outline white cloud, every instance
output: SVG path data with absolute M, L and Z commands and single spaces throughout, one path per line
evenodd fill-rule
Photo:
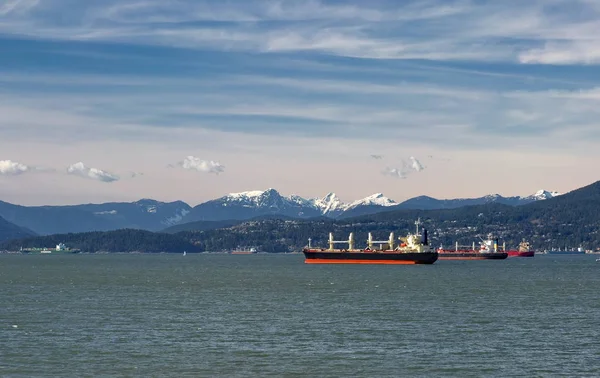
M 67 169 L 67 173 L 73 175 L 89 179 L 91 179 L 107 183 L 117 181 L 121 178 L 118 176 L 100 169 L 90 167 L 86 167 L 82 162 L 78 162 L 69 166 Z
M 188 156 L 183 160 L 177 164 L 184 169 L 189 170 L 193 170 L 201 172 L 218 174 L 224 172 L 225 166 L 217 162 L 213 161 L 202 160 L 196 157 L 192 156 Z
M 415 157 L 411 156 L 410 158 L 411 162 L 411 168 L 416 171 L 419 172 L 423 170 L 424 168 L 424 167 Z
M 27 165 L 9 160 L 0 160 L 0 175 L 13 176 L 19 175 L 32 170 L 32 167 L 27 166 Z
M 386 167 L 382 172 L 383 175 L 390 176 L 396 178 L 405 179 L 413 172 L 422 172 L 425 168 L 420 162 L 419 160 L 412 156 L 409 159 L 410 163 L 401 158 L 401 168 L 395 167 Z

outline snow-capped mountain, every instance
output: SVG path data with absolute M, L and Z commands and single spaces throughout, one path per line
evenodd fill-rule
M 344 212 L 339 215 L 340 218 L 345 218 L 363 215 L 371 214 L 396 208 L 398 203 L 386 197 L 381 193 L 377 193 L 359 200 L 357 200 L 349 204 L 345 207 Z
M 543 190 L 539 190 L 535 194 L 525 197 L 521 197 L 525 200 L 533 200 L 535 201 L 539 200 L 543 200 L 553 198 L 562 194 L 558 192 L 554 191 L 550 192 L 550 191 Z
M 316 198 L 309 200 L 315 207 L 321 211 L 321 214 L 332 217 L 336 217 L 342 213 L 347 209 L 348 205 L 340 200 L 335 193 L 330 192 L 325 196 L 321 198 Z
M 251 191 L 236 193 L 231 193 L 223 197 L 200 204 L 193 208 L 190 213 L 185 218 L 185 222 L 207 220 L 214 221 L 218 220 L 241 219 L 248 219 L 260 216 L 271 215 L 286 216 L 296 218 L 307 218 L 316 217 L 322 215 L 320 211 L 309 201 L 297 196 L 284 197 L 274 189 L 270 188 L 264 191 Z
M 295 194 L 288 197 L 283 196 L 273 188 L 262 191 L 251 191 L 229 194 L 220 198 L 203 203 L 193 208 L 189 215 L 185 217 L 184 222 L 188 222 L 204 220 L 213 220 L 246 219 L 267 215 L 276 215 L 297 218 L 311 218 L 321 216 L 336 218 L 349 213 L 358 215 L 376 212 L 383 208 L 397 205 L 397 203 L 379 193 L 348 204 L 341 201 L 335 193 L 329 193 L 321 198 L 312 198 L 306 199 Z
M 190 213 L 180 222 L 205 221 L 215 221 L 239 219 L 248 219 L 256 217 L 269 215 L 284 216 L 295 218 L 311 218 L 321 216 L 332 218 L 345 218 L 376 213 L 383 211 L 397 209 L 418 209 L 422 210 L 441 209 L 447 209 L 494 202 L 514 206 L 525 204 L 533 201 L 552 197 L 556 192 L 539 191 L 533 195 L 524 197 L 504 197 L 498 194 L 489 195 L 478 198 L 453 199 L 443 200 L 422 196 L 410 199 L 399 204 L 381 193 L 377 193 L 350 203 L 345 203 L 334 193 L 329 193 L 321 198 L 312 198 L 306 199 L 297 195 L 283 196 L 273 188 L 264 191 L 258 190 L 229 194 L 220 198 L 203 203 L 193 208 Z
M 377 193 L 362 199 L 353 202 L 346 207 L 346 210 L 351 209 L 362 206 L 378 206 L 383 207 L 396 206 L 398 203 L 386 197 L 381 193 Z

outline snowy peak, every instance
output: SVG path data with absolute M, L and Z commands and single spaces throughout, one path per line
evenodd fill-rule
M 265 195 L 272 195 L 275 193 L 280 194 L 275 190 L 271 188 L 263 191 L 259 190 L 248 191 L 236 193 L 230 193 L 220 199 L 243 200 L 252 200 L 261 197 Z
M 275 205 L 285 199 L 274 189 L 270 188 L 266 190 L 257 190 L 235 193 L 231 193 L 214 201 L 225 203 L 250 205 L 257 206 L 268 206 Z
M 549 192 L 551 191 L 541 190 L 538 191 L 534 194 L 525 198 L 530 198 L 536 200 L 540 200 L 549 199 L 560 195 L 563 194 L 555 191 Z
M 312 200 L 313 205 L 324 215 L 334 215 L 338 214 L 342 212 L 346 209 L 348 205 L 342 202 L 336 194 L 331 192 L 322 198 L 317 198 Z
M 396 202 L 386 197 L 381 193 L 377 193 L 372 195 L 348 204 L 341 201 L 334 192 L 332 192 L 321 198 L 312 199 L 312 202 L 317 209 L 320 210 L 323 215 L 332 216 L 336 216 L 348 210 L 360 207 L 384 207 L 393 206 L 397 204 Z
M 359 200 L 355 201 L 348 206 L 347 209 L 351 209 L 360 206 L 378 206 L 385 207 L 394 206 L 398 204 L 381 193 L 377 193 Z

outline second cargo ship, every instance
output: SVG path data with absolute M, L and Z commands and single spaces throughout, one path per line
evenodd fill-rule
M 534 249 L 530 246 L 530 243 L 524 240 L 519 244 L 518 249 L 514 250 L 507 250 L 506 253 L 507 251 L 509 257 L 534 257 L 535 253 Z
M 491 238 L 489 235 L 488 239 L 481 242 L 477 250 L 474 242 L 472 246 L 466 247 L 460 247 L 457 242 L 454 249 L 449 249 L 441 247 L 438 250 L 440 260 L 496 260 L 505 259 L 509 256 L 507 252 L 498 250 L 498 241 Z
M 365 249 L 355 249 L 354 234 L 350 233 L 348 240 L 344 240 L 338 241 L 334 240 L 332 232 L 329 235 L 329 248 L 314 248 L 310 246 L 310 238 L 308 247 L 303 249 L 305 257 L 305 263 L 310 264 L 433 264 L 438 258 L 438 253 L 430 247 L 426 228 L 421 233 L 419 229 L 420 221 L 416 220 L 416 233 L 412 234 L 408 234 L 405 238 L 400 237 L 400 243 L 395 242 L 394 232 L 390 233 L 388 240 L 379 241 L 374 240 L 371 233 L 368 234 L 367 246 Z M 349 248 L 335 248 L 335 244 L 347 244 Z

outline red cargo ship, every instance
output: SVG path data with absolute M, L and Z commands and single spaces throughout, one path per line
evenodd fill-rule
M 438 258 L 438 253 L 432 249 L 429 245 L 427 237 L 427 230 L 423 228 L 423 233 L 419 234 L 419 228 L 420 221 L 414 222 L 417 226 L 416 234 L 410 234 L 405 238 L 399 238 L 402 242 L 396 246 L 395 240 L 393 231 L 390 235 L 388 240 L 379 241 L 373 240 L 371 233 L 368 234 L 368 246 L 364 249 L 354 249 L 354 236 L 351 232 L 348 240 L 335 241 L 331 232 L 329 235 L 329 248 L 312 248 L 310 245 L 311 239 L 309 239 L 309 246 L 303 249 L 306 264 L 433 264 Z M 336 243 L 348 244 L 348 249 L 333 248 Z M 375 246 L 379 243 L 379 247 Z
M 509 250 L 505 252 L 507 252 L 509 257 L 534 257 L 535 253 L 534 249 L 531 248 L 530 243 L 524 240 L 519 244 L 518 249 L 514 250 Z
M 509 256 L 507 252 L 498 250 L 498 244 L 497 240 L 493 240 L 489 236 L 487 240 L 481 242 L 479 250 L 475 248 L 475 242 L 471 248 L 467 247 L 461 248 L 457 242 L 454 249 L 445 249 L 441 247 L 438 250 L 440 260 L 496 260 L 505 259 Z

